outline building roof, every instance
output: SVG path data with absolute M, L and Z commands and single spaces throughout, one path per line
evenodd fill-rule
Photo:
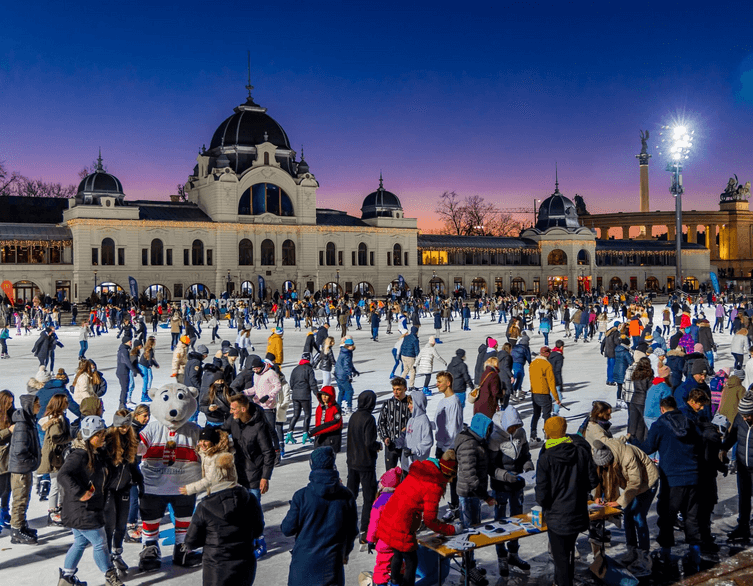
M 538 245 L 535 241 L 523 238 L 505 237 L 471 236 L 442 235 L 430 234 L 419 234 L 417 238 L 419 249 L 477 248 L 478 249 L 533 249 L 538 251 Z
M 344 211 L 325 208 L 317 208 L 316 213 L 316 224 L 323 226 L 357 227 L 369 227 L 369 225 L 358 218 L 349 215 Z
M 52 224 L 10 223 L 0 223 L 0 242 L 15 242 L 19 243 L 72 241 L 72 234 L 69 228 Z
M 535 228 L 543 232 L 550 228 L 559 227 L 574 230 L 581 227 L 578 217 L 576 207 L 573 202 L 559 191 L 558 182 L 555 182 L 555 192 L 541 203 L 538 212 L 537 222 Z
M 0 207 L 3 211 L 2 217 L 9 222 L 24 224 L 58 224 L 63 222 L 63 211 L 68 208 L 68 200 L 64 198 L 9 196 L 8 196 L 0 196 Z
M 596 253 L 623 252 L 674 252 L 676 246 L 674 241 L 644 240 L 606 240 L 596 239 Z M 692 243 L 682 242 L 682 250 L 706 250 L 705 246 L 698 243 Z
M 212 222 L 211 218 L 204 213 L 196 204 L 187 202 L 159 202 L 144 200 L 132 202 L 129 205 L 136 205 L 139 209 L 139 219 L 150 221 L 173 221 L 196 222 Z

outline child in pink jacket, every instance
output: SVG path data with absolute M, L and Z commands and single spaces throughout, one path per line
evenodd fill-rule
M 393 550 L 381 540 L 377 541 L 376 534 L 382 509 L 394 492 L 402 478 L 402 470 L 399 466 L 385 472 L 380 478 L 377 497 L 372 507 L 367 536 L 367 540 L 369 544 L 369 552 L 375 546 L 377 553 L 373 576 L 373 584 L 378 586 L 390 583 L 392 554 Z

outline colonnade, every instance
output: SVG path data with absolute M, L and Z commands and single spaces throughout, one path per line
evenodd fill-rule
M 721 239 L 722 232 L 727 229 L 726 225 L 720 225 L 715 223 L 705 224 L 694 223 L 683 223 L 683 226 L 687 227 L 687 242 L 692 243 L 698 243 L 698 232 L 701 228 L 705 233 L 705 241 L 701 243 L 710 251 L 710 257 L 712 261 L 719 258 L 719 247 L 717 233 Z M 667 231 L 667 237 L 668 241 L 674 241 L 676 231 L 675 224 L 657 223 L 646 223 L 637 224 L 634 223 L 621 225 L 616 227 L 621 230 L 621 238 L 625 240 L 630 239 L 630 227 L 637 226 L 642 229 L 645 235 L 640 238 L 652 238 L 653 227 L 657 226 L 664 227 Z M 599 231 L 598 238 L 605 240 L 609 238 L 609 231 L 616 226 L 594 224 L 594 229 Z

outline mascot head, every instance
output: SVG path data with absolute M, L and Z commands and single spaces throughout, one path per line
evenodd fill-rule
M 190 387 L 177 383 L 170 383 L 158 388 L 149 389 L 149 397 L 153 400 L 150 406 L 151 412 L 151 417 L 159 421 L 169 429 L 176 430 L 189 421 L 196 411 L 197 407 L 197 399 L 199 392 L 195 387 Z

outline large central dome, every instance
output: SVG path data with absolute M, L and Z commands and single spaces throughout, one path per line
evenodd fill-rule
M 268 142 L 277 147 L 276 160 L 290 174 L 295 174 L 295 166 L 288 136 L 282 127 L 267 113 L 267 109 L 256 104 L 250 94 L 245 103 L 234 108 L 234 114 L 221 123 L 213 135 L 209 148 L 204 154 L 210 157 L 210 169 L 216 167 L 230 167 L 238 176 L 251 167 L 257 156 L 256 145 Z
M 537 230 L 544 231 L 550 228 L 557 227 L 572 229 L 576 229 L 581 227 L 575 204 L 568 198 L 563 195 L 559 190 L 557 181 L 554 193 L 540 204 L 536 226 Z

